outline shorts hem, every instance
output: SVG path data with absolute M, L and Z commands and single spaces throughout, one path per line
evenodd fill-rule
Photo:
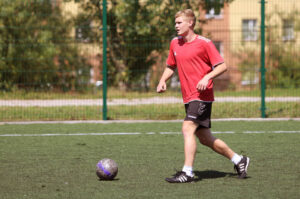
M 201 121 L 195 119 L 185 118 L 184 121 L 191 121 L 199 125 L 197 128 L 197 129 L 202 128 L 211 128 L 211 123 L 209 120 L 209 124 L 205 125 L 207 124 L 203 124 L 205 123 Z

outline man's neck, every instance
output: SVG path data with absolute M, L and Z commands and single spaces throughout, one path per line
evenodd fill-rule
M 183 36 L 184 41 L 188 43 L 193 41 L 197 36 L 198 35 L 193 32 L 192 32 L 190 33 L 185 36 Z

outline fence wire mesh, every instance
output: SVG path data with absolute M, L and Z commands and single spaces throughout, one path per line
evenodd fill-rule
M 261 21 L 260 2 L 256 0 L 210 1 L 136 0 L 107 0 L 107 90 L 108 119 L 184 119 L 184 107 L 182 101 L 178 76 L 174 75 L 168 83 L 168 91 L 163 94 L 156 94 L 156 87 L 164 69 L 170 42 L 176 35 L 174 24 L 174 15 L 179 9 L 192 8 L 197 16 L 196 32 L 212 40 L 229 68 L 227 72 L 215 80 L 215 99 L 212 116 L 214 118 L 260 117 L 261 101 L 260 94 L 261 84 L 260 69 Z M 102 54 L 103 50 L 102 1 L 86 0 L 79 1 L 47 0 L 12 1 L 2 0 L 0 6 L 0 121 L 41 120 L 102 120 L 102 108 L 103 70 Z M 300 2 L 296 0 L 275 0 L 266 2 L 265 20 L 266 112 L 266 117 L 300 117 L 300 39 Z

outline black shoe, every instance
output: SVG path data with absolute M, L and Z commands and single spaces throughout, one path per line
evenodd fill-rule
M 181 171 L 178 171 L 177 173 L 173 175 L 174 176 L 170 178 L 166 178 L 165 180 L 170 183 L 185 183 L 192 182 L 194 181 L 194 177 L 188 176 L 185 172 Z
M 250 160 L 251 159 L 245 156 L 242 156 L 242 158 L 240 162 L 236 165 L 234 167 L 235 170 L 237 171 L 239 179 L 240 178 L 246 178 L 247 174 L 247 170 Z

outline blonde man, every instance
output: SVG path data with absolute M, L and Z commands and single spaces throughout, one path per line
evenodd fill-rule
M 178 36 L 171 41 L 170 46 L 169 55 L 167 59 L 167 66 L 164 71 L 157 87 L 157 92 L 160 93 L 166 91 L 167 87 L 166 81 L 171 78 L 177 68 L 180 81 L 183 100 L 185 105 L 186 115 L 182 125 L 182 131 L 184 139 L 184 151 L 185 159 L 183 168 L 172 177 L 166 179 L 167 182 L 174 183 L 181 183 L 190 182 L 194 181 L 193 166 L 197 147 L 196 138 L 197 136 L 201 144 L 209 147 L 216 152 L 226 157 L 234 163 L 234 167 L 237 171 L 239 178 L 245 178 L 247 174 L 247 170 L 250 158 L 236 154 L 232 149 L 228 147 L 226 143 L 221 140 L 214 137 L 210 131 L 211 125 L 211 107 L 214 100 L 213 87 L 213 79 L 223 73 L 227 70 L 227 66 L 212 42 L 208 39 L 198 35 L 194 32 L 194 28 L 196 21 L 195 15 L 191 9 L 186 9 L 176 13 L 175 18 L 175 28 Z

